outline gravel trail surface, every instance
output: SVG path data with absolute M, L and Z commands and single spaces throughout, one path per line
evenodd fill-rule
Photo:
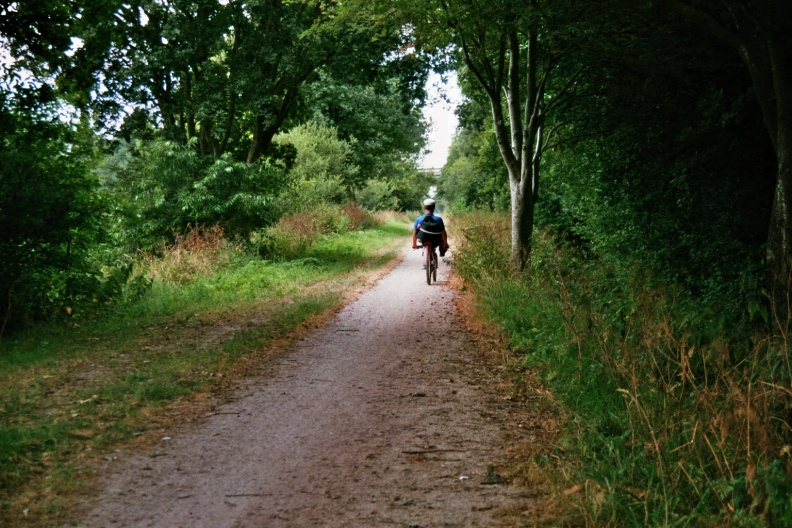
M 238 383 L 230 400 L 205 419 L 179 428 L 150 451 L 122 456 L 112 467 L 118 468 L 104 478 L 104 490 L 89 513 L 80 522 L 80 526 L 235 527 L 305 527 L 309 526 L 388 527 L 499 526 L 510 523 L 529 502 L 521 489 L 500 481 L 490 468 L 498 459 L 504 431 L 486 403 L 490 397 L 480 385 L 480 352 L 462 330 L 453 305 L 454 292 L 447 286 L 449 268 L 441 264 L 438 283 L 428 286 L 421 271 L 420 251 L 412 251 L 386 276 L 324 325 L 263 366 L 258 374 Z

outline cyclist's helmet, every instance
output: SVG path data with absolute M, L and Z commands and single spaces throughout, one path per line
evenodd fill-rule
M 423 201 L 423 205 L 426 206 L 434 206 L 436 202 L 435 201 L 434 199 L 428 198 Z

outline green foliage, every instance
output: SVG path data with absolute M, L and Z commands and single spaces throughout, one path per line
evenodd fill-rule
M 306 87 L 306 110 L 314 121 L 331 125 L 337 129 L 339 137 L 352 144 L 348 162 L 359 168 L 354 183 L 358 188 L 371 179 L 390 179 L 392 165 L 419 153 L 425 144 L 424 134 L 427 129 L 417 104 L 424 99 L 423 86 L 428 70 L 418 70 L 424 63 L 419 60 L 411 60 L 412 71 L 400 75 L 413 75 L 422 81 L 418 98 L 413 95 L 414 90 L 405 90 L 401 77 L 389 77 L 390 68 L 373 79 L 352 79 L 342 82 L 323 72 L 318 79 Z M 395 61 L 392 57 L 389 63 Z
M 547 119 L 547 128 L 554 131 L 541 159 L 542 169 L 536 213 L 537 225 L 549 228 L 614 267 L 630 267 L 637 262 L 662 284 L 680 280 L 698 295 L 725 300 L 742 293 L 749 284 L 756 288 L 751 303 L 762 295 L 757 278 L 764 263 L 775 168 L 772 149 L 764 130 L 760 111 L 750 91 L 751 82 L 734 55 L 700 31 L 693 31 L 679 20 L 640 4 L 618 2 L 609 4 L 606 18 L 593 12 L 557 28 L 572 33 L 559 35 L 560 39 L 584 30 L 587 38 L 559 52 L 559 79 L 567 79 L 574 72 L 575 97 L 565 102 L 562 120 Z M 462 132 L 458 135 L 439 188 L 458 211 L 471 208 L 502 210 L 508 196 L 505 174 L 497 169 L 500 159 L 480 87 L 464 70 L 459 77 L 468 100 L 459 110 Z M 559 93 L 550 89 L 547 96 L 551 102 Z
M 110 242 L 107 230 L 109 206 L 105 197 L 98 192 L 98 183 L 89 173 L 87 157 L 70 142 L 71 132 L 65 124 L 32 121 L 8 109 L 0 108 L 3 125 L 0 135 L 0 334 L 25 322 L 73 312 L 79 307 L 107 300 L 118 295 L 121 284 L 126 277 L 123 266 L 113 271 L 102 267 L 115 259 L 115 252 L 106 245 Z
M 349 198 L 359 179 L 359 168 L 350 163 L 350 157 L 354 144 L 340 139 L 335 128 L 324 126 L 314 122 L 307 122 L 275 137 L 276 144 L 293 146 L 296 151 L 296 157 L 289 174 L 292 181 L 292 189 L 291 193 L 296 201 L 308 204 L 321 202 L 342 203 Z
M 675 285 L 659 286 L 641 265 L 613 267 L 541 232 L 535 235 L 535 250 L 529 273 L 514 276 L 509 269 L 508 220 L 504 215 L 456 215 L 454 226 L 464 232 L 464 244 L 455 252 L 457 267 L 480 300 L 484 313 L 505 330 L 515 351 L 522 355 L 525 365 L 535 370 L 575 417 L 559 447 L 581 463 L 565 486 L 586 482 L 580 517 L 589 526 L 659 526 L 680 525 L 779 526 L 789 524 L 792 432 L 788 410 L 792 402 L 789 350 L 786 341 L 762 333 L 754 334 L 745 298 L 734 297 L 729 304 L 702 299 Z
M 360 168 L 352 162 L 360 144 L 354 139 L 350 142 L 339 138 L 337 129 L 312 121 L 279 135 L 275 139 L 276 145 L 293 147 L 296 151 L 296 157 L 289 172 L 290 182 L 287 190 L 280 198 L 281 211 L 285 214 L 307 210 L 313 207 L 320 207 L 326 204 L 339 205 L 355 200 L 371 211 L 389 209 L 404 209 L 416 206 L 431 183 L 428 177 L 421 175 L 415 168 L 413 162 L 396 158 L 383 156 L 378 170 L 382 175 L 378 177 L 362 174 Z
M 573 110 L 589 125 L 571 125 L 568 132 L 584 137 L 544 155 L 546 171 L 536 221 L 565 234 L 613 265 L 639 263 L 663 281 L 682 280 L 701 295 L 730 297 L 761 267 L 767 233 L 774 172 L 771 149 L 763 133 L 759 110 L 747 93 L 749 79 L 737 73 L 715 75 L 703 66 L 684 73 L 687 83 L 677 83 L 683 69 L 692 65 L 674 62 L 680 45 L 698 50 L 695 56 L 718 57 L 725 71 L 736 72 L 735 59 L 718 53 L 717 46 L 687 34 L 672 38 L 640 34 L 625 53 L 625 64 L 607 64 L 589 79 L 589 92 Z M 660 62 L 657 66 L 630 63 L 641 58 L 635 55 L 649 47 Z
M 491 127 L 491 118 L 485 118 L 481 129 L 463 128 L 454 138 L 438 189 L 440 194 L 454 211 L 479 210 L 488 210 L 499 211 L 508 210 L 510 206 L 508 175 L 502 161 Z M 468 102 L 465 106 L 470 106 L 476 103 Z
M 170 142 L 158 141 L 146 142 L 138 141 L 133 145 L 121 143 L 120 151 L 103 169 L 106 185 L 121 196 L 126 205 L 124 230 L 139 248 L 153 248 L 163 240 L 171 240 L 175 233 L 185 232 L 188 226 L 219 224 L 229 236 L 243 235 L 271 224 L 278 217 L 274 200 L 285 184 L 285 170 L 266 159 L 253 164 L 236 162 L 225 156 L 217 160 L 200 155 L 193 149 Z
M 90 39 L 101 58 L 93 67 L 102 70 L 102 90 L 97 90 L 93 108 L 97 120 L 116 121 L 131 109 L 152 114 L 149 121 L 161 123 L 160 137 L 174 141 L 195 140 L 197 150 L 203 155 L 219 158 L 228 153 L 235 160 L 255 161 L 269 153 L 272 138 L 300 107 L 303 85 L 315 77 L 317 70 L 327 65 L 339 72 L 346 70 L 346 77 L 365 76 L 366 80 L 355 79 L 353 83 L 362 86 L 382 69 L 382 76 L 399 78 L 398 87 L 410 87 L 409 74 L 394 66 L 404 61 L 384 59 L 403 45 L 395 25 L 376 27 L 365 19 L 365 11 L 348 9 L 336 2 L 295 1 L 274 2 L 203 0 L 188 2 L 179 0 L 171 3 L 139 1 L 119 5 L 109 22 L 100 23 L 102 38 Z M 412 76 L 421 78 L 420 68 L 413 67 Z
M 232 246 L 224 236 L 224 232 L 218 224 L 210 228 L 200 226 L 190 227 L 185 234 L 176 234 L 174 244 L 156 250 L 156 254 L 145 252 L 137 264 L 134 275 L 144 279 L 148 285 L 153 282 L 184 283 L 192 281 L 195 277 L 209 275 L 218 271 L 235 260 L 241 250 Z
M 0 93 L 4 96 L 10 94 L 20 109 L 34 111 L 52 103 L 60 97 L 66 98 L 73 104 L 83 104 L 87 99 L 88 91 L 94 84 L 93 74 L 97 65 L 95 60 L 93 43 L 103 40 L 106 35 L 100 28 L 106 20 L 112 19 L 112 12 L 119 4 L 114 0 L 41 0 L 34 2 L 15 2 L 3 4 L 0 20 L 0 33 L 2 40 L 3 59 L 0 64 Z M 75 53 L 75 42 L 80 38 L 85 45 L 81 52 Z
M 383 178 L 391 188 L 391 196 L 396 199 L 394 209 L 401 211 L 413 211 L 419 208 L 430 187 L 437 183 L 433 175 L 419 171 L 413 161 L 394 160 L 385 169 L 387 176 Z
M 398 208 L 398 200 L 393 194 L 393 187 L 387 180 L 372 179 L 367 181 L 364 187 L 358 191 L 356 198 L 361 206 L 371 211 L 386 210 L 394 210 Z
M 366 211 L 353 204 L 341 207 L 320 202 L 299 212 L 283 215 L 275 225 L 261 232 L 255 233 L 251 236 L 250 243 L 254 251 L 267 258 L 282 259 L 294 258 L 298 255 L 302 254 L 324 237 L 371 228 L 377 225 L 378 221 Z

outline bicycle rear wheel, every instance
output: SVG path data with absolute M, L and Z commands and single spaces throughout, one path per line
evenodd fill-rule
M 433 252 L 432 250 L 431 260 L 432 266 L 432 279 L 435 283 L 437 281 L 437 277 L 438 259 L 437 255 L 434 250 Z
M 425 249 L 424 268 L 425 266 L 427 284 L 431 286 L 431 270 L 432 260 L 431 256 L 433 252 L 430 244 L 426 244 Z

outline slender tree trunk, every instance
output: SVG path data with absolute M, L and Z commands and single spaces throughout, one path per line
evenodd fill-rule
M 225 152 L 234 126 L 236 107 L 236 93 L 232 91 L 229 94 L 229 103 L 227 113 L 227 117 L 225 125 L 225 130 L 222 138 L 220 142 L 218 152 L 216 157 L 219 159 Z
M 538 193 L 538 184 L 540 171 L 542 119 L 541 109 L 544 93 L 543 86 L 537 78 L 538 62 L 537 48 L 538 40 L 535 34 L 529 35 L 524 57 L 516 33 L 511 33 L 508 38 L 509 60 L 508 83 L 504 91 L 509 116 L 511 132 L 510 139 L 504 131 L 496 133 L 501 153 L 508 170 L 510 179 L 512 226 L 511 259 L 513 268 L 518 271 L 523 271 L 531 259 L 535 204 Z M 496 109 L 501 105 L 499 100 L 497 104 L 493 102 L 493 118 L 502 122 L 504 116 Z M 524 98 L 522 94 L 520 66 L 525 60 Z
M 511 247 L 511 260 L 514 270 L 523 271 L 530 260 L 535 206 L 537 197 L 541 160 L 545 84 L 552 62 L 547 62 L 543 75 L 539 79 L 539 41 L 537 32 L 531 31 L 524 41 L 514 22 L 514 13 L 502 13 L 498 47 L 489 45 L 482 33 L 459 31 L 458 37 L 464 61 L 489 98 L 497 144 L 509 176 L 510 188 L 512 232 Z M 452 2 L 443 0 L 442 5 L 454 28 L 458 29 L 466 25 L 457 19 L 457 14 Z M 527 5 L 536 6 L 535 0 L 525 0 Z
M 529 174 L 523 174 L 519 181 L 511 178 L 512 182 L 510 186 L 511 194 L 511 257 L 512 267 L 518 271 L 523 271 L 530 260 L 532 245 L 532 236 L 534 224 L 534 208 L 535 204 L 533 195 L 528 188 L 527 183 L 532 180 Z
M 792 316 L 792 306 L 790 306 L 790 293 L 792 293 L 792 116 L 790 112 L 792 108 L 792 92 L 777 92 L 779 109 L 778 116 L 776 156 L 777 160 L 777 175 L 768 236 L 767 255 L 770 289 L 777 315 L 786 328 Z M 792 82 L 787 89 L 792 90 Z
M 193 113 L 190 111 L 185 120 L 186 130 L 185 130 L 187 139 L 189 140 L 196 137 L 197 131 L 195 118 Z M 185 70 L 182 75 L 185 100 L 191 100 L 192 96 L 192 77 L 189 70 Z
M 778 172 L 769 228 L 767 254 L 770 287 L 776 309 L 780 318 L 786 321 L 792 313 L 792 308 L 789 304 L 789 299 L 792 274 L 792 172 L 790 168 L 790 153 L 788 145 L 781 145 L 778 152 Z

